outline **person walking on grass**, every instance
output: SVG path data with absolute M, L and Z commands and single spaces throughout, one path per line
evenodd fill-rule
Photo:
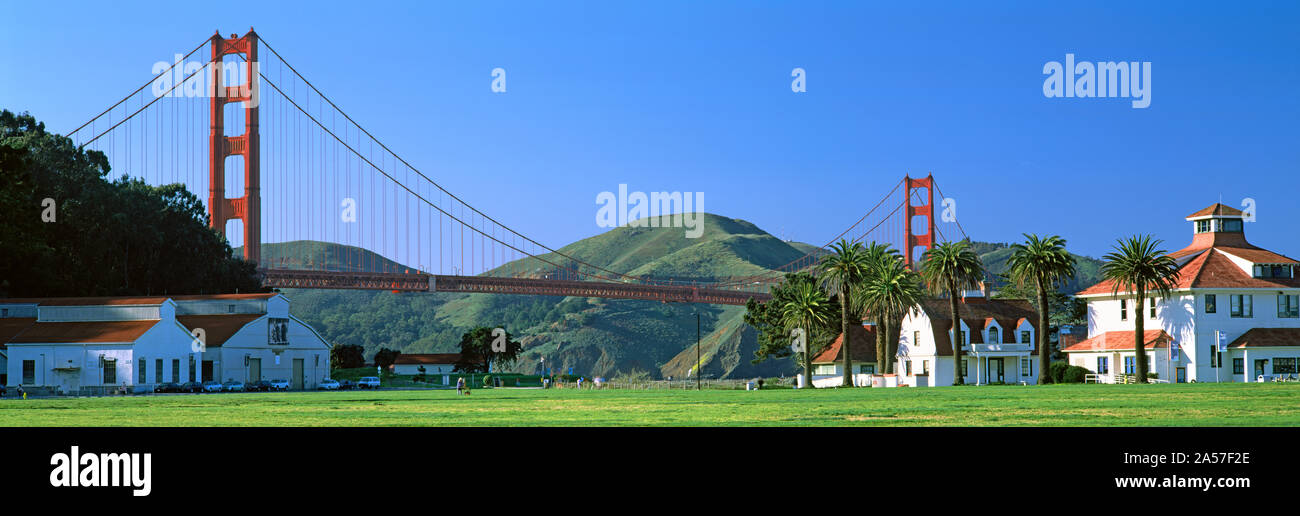
M 465 381 L 463 377 L 459 377 L 457 381 L 456 387 L 458 395 L 462 394 L 465 387 Z

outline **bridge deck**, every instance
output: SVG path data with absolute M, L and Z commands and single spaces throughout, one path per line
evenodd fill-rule
M 673 286 L 589 281 L 444 275 L 327 271 L 276 269 L 261 269 L 264 286 L 279 288 L 362 289 L 425 292 L 431 291 L 444 292 L 544 295 L 594 297 L 617 299 L 640 299 L 672 302 L 744 305 L 751 297 L 763 302 L 771 298 L 769 294 L 683 285 Z

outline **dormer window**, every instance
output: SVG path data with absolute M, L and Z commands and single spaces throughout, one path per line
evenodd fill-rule
M 1211 220 L 1197 220 L 1196 223 L 1196 233 L 1205 233 L 1211 231 Z
M 999 330 L 997 327 L 992 327 L 988 329 L 988 343 L 993 344 L 1000 343 L 1001 341 Z
M 1232 232 L 1239 233 L 1243 232 L 1243 221 L 1240 219 L 1224 219 L 1221 221 L 1222 227 L 1221 232 Z
M 1293 274 L 1292 266 L 1288 265 L 1272 264 L 1256 264 L 1254 267 L 1254 277 L 1259 278 L 1291 278 Z
M 227 305 L 227 313 L 231 313 L 231 314 L 235 313 L 235 306 L 234 304 L 231 304 Z

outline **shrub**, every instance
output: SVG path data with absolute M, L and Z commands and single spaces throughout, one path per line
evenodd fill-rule
M 1067 362 L 1059 361 L 1050 363 L 1048 375 L 1051 383 L 1064 383 L 1064 377 L 1066 372 L 1070 366 Z
M 1077 366 L 1068 366 L 1063 375 L 1062 383 L 1084 383 L 1086 375 L 1091 374 L 1091 371 L 1086 368 Z

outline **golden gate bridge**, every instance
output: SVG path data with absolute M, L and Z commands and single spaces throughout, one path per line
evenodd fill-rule
M 267 287 L 553 295 L 743 305 L 750 298 L 768 300 L 770 286 L 783 280 L 786 273 L 812 268 L 822 253 L 816 250 L 777 267 L 741 277 L 660 278 L 611 270 L 562 249 L 550 248 L 472 206 L 407 161 L 362 126 L 284 59 L 267 41 L 252 30 L 242 36 L 213 34 L 131 93 L 68 134 L 82 148 L 105 153 L 113 169 L 155 185 L 183 183 L 193 192 L 209 191 L 206 205 L 211 226 L 242 245 L 243 258 L 256 262 Z M 944 199 L 932 176 L 920 178 L 905 177 L 875 203 L 864 202 L 865 214 L 833 239 L 886 242 L 901 250 L 909 266 L 947 232 L 966 235 L 957 221 L 935 221 L 934 196 Z M 274 243 L 275 253 L 265 253 L 264 244 Z M 198 53 L 205 61 L 190 60 Z

